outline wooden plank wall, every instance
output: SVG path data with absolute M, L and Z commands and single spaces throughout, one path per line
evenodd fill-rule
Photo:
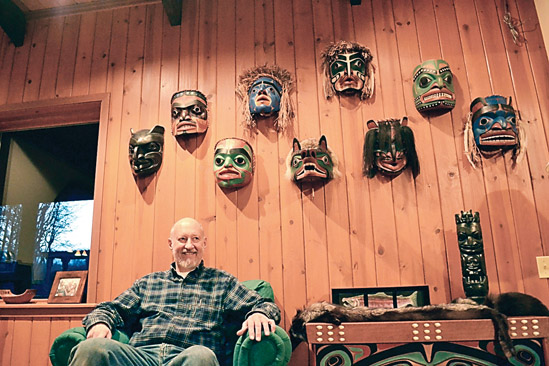
M 510 13 L 525 24 L 527 44 L 516 46 L 502 18 L 505 9 L 501 0 L 363 0 L 360 6 L 351 6 L 347 0 L 184 0 L 182 25 L 171 28 L 160 4 L 30 21 L 26 43 L 15 49 L 2 32 L 0 40 L 0 105 L 110 92 L 106 151 L 101 165 L 105 176 L 99 233 L 96 283 L 90 284 L 90 301 L 110 300 L 146 272 L 165 269 L 171 260 L 166 238 L 174 220 L 189 215 L 202 221 L 208 234 L 207 264 L 232 272 L 242 280 L 262 277 L 273 284 L 277 302 L 283 310 L 283 326 L 287 329 L 296 309 L 314 301 L 329 300 L 330 288 L 430 284 L 432 303 L 442 303 L 463 295 L 454 214 L 469 209 L 480 212 L 490 289 L 494 292 L 519 291 L 535 295 L 549 304 L 548 280 L 538 278 L 535 256 L 549 255 L 549 188 L 546 165 L 549 160 L 549 67 L 533 0 L 509 0 Z M 528 131 L 527 157 L 515 167 L 509 155 L 485 161 L 482 168 L 473 169 L 463 155 L 463 126 L 472 98 L 494 94 L 512 96 Z M 243 117 L 234 91 L 239 74 L 248 67 L 275 62 L 295 75 L 298 91 L 292 96 L 298 111 L 292 128 L 283 135 L 262 124 L 252 133 L 241 125 Z M 375 96 L 355 108 L 324 99 L 319 55 L 329 42 L 341 39 L 358 41 L 372 50 L 376 72 Z M 392 180 L 379 177 L 369 180 L 361 175 L 361 150 L 368 119 L 398 118 L 407 114 L 416 139 L 422 173 L 414 180 L 409 171 Z M 303 139 L 324 134 L 338 157 L 342 177 L 313 192 L 303 191 L 285 179 L 285 159 L 294 136 Z M 453 112 L 429 119 L 420 115 L 413 106 L 411 72 L 418 63 L 431 57 L 448 60 L 456 79 L 457 104 Z M 232 136 L 244 137 L 253 145 L 257 162 L 254 183 L 238 191 L 224 192 L 216 186 L 212 173 L 213 147 L 219 139 Z M 147 184 L 134 182 L 126 156 L 130 129 L 149 128 L 157 123 L 167 127 L 164 160 L 160 173 Z M 176 90 L 195 88 L 208 95 L 210 127 L 207 134 L 178 143 L 170 135 L 170 97 Z M 293 366 L 308 363 L 304 346 L 294 352 Z
M 67 315 L 52 314 L 45 310 L 43 314 L 23 315 L 13 314 L 13 311 L 2 309 L 11 312 L 10 316 L 0 312 L 0 365 L 7 366 L 33 365 L 38 366 L 52 366 L 48 356 L 50 348 L 54 340 L 64 331 L 70 328 L 80 326 L 84 314 L 90 310 L 88 308 L 85 312 L 71 311 Z M 25 310 L 20 310 L 23 314 Z

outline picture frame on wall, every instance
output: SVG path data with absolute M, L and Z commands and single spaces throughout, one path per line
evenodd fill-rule
M 55 277 L 47 302 L 50 303 L 81 303 L 87 279 L 88 271 L 58 271 L 55 276 Z
M 349 307 L 363 306 L 373 308 L 395 308 L 409 306 L 418 307 L 430 305 L 429 289 L 428 285 L 421 285 L 417 286 L 374 287 L 364 288 L 336 288 L 332 289 L 332 301 L 333 303 Z

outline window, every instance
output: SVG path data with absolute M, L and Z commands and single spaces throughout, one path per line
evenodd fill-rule
M 8 288 L 19 294 L 27 288 L 37 288 L 36 298 L 47 298 L 57 271 L 88 270 L 91 242 L 95 174 L 98 140 L 99 123 L 75 125 L 1 133 L 0 155 L 0 288 Z

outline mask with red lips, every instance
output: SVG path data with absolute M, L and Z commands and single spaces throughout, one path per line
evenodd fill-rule
M 453 75 L 447 62 L 440 59 L 433 59 L 424 62 L 416 67 L 413 72 L 413 92 L 416 109 L 421 112 L 427 111 L 444 110 L 450 110 L 454 108 L 456 102 L 453 81 Z
M 489 154 L 516 147 L 519 143 L 519 136 L 517 126 L 517 120 L 515 111 L 511 105 L 511 101 L 507 102 L 506 98 L 499 95 L 495 95 L 484 98 L 480 97 L 475 99 L 471 104 L 470 108 L 472 115 L 472 128 L 474 135 L 476 146 L 483 152 Z
M 252 147 L 245 140 L 238 138 L 227 138 L 217 142 L 214 149 L 214 174 L 218 185 L 222 188 L 239 188 L 247 185 L 252 181 L 254 170 L 254 156 Z
M 172 135 L 177 136 L 191 134 L 198 134 L 205 133 L 208 128 L 207 99 L 201 92 L 194 90 L 184 90 L 174 94 L 171 99 L 172 113 Z
M 291 156 L 288 160 L 291 176 L 291 180 L 297 183 L 305 182 L 326 181 L 331 180 L 335 176 L 334 167 L 335 165 L 333 153 L 328 149 L 326 137 L 324 135 L 317 141 L 314 139 L 308 139 L 300 142 L 294 137 L 293 144 L 293 148 L 291 152 Z

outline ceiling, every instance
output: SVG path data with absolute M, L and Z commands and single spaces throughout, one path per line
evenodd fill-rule
M 182 12 L 182 0 L 0 0 L 0 26 L 8 36 L 17 48 L 23 45 L 26 31 L 27 21 L 35 19 L 71 15 L 98 11 L 145 4 L 149 4 L 162 3 L 171 26 L 177 26 L 181 24 Z
M 74 14 L 129 6 L 150 3 L 160 3 L 162 0 L 12 0 L 13 3 L 19 7 L 25 15 L 27 19 L 31 19 L 54 16 Z

